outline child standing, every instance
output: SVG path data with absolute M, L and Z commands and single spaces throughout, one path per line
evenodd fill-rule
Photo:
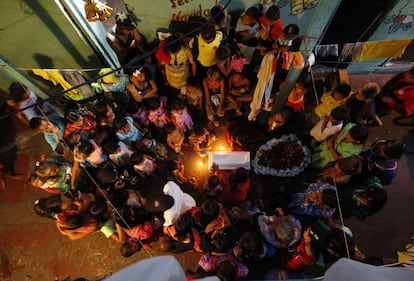
M 210 68 L 207 72 L 207 74 L 203 81 L 203 85 L 206 101 L 206 105 L 207 117 L 212 123 L 214 120 L 216 115 L 220 117 L 224 117 L 224 108 L 223 108 L 225 97 L 225 79 L 221 76 L 220 71 L 216 68 Z
M 354 95 L 347 101 L 347 106 L 350 112 L 350 121 L 356 123 L 361 123 L 370 124 L 374 126 L 382 126 L 382 122 L 376 113 L 375 97 L 380 91 L 380 86 L 376 83 L 367 83 Z

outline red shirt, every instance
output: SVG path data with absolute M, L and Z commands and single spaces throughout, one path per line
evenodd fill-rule
M 230 171 L 219 171 L 217 174 L 224 189 L 217 196 L 217 200 L 225 206 L 234 206 L 238 205 L 246 200 L 247 194 L 251 184 L 250 178 L 245 182 L 238 185 L 235 191 L 231 190 L 230 176 L 232 172 Z
M 271 32 L 270 30 L 271 35 L 271 39 L 266 39 L 270 41 L 274 41 L 282 34 L 283 28 L 283 23 L 281 19 L 280 18 L 277 20 L 272 24 L 271 25 Z M 259 20 L 262 26 L 266 28 L 269 26 L 268 22 L 267 22 L 265 14 L 263 14 L 260 18 Z
M 310 265 L 314 263 L 315 261 L 315 257 L 312 253 L 312 255 L 308 255 L 305 250 L 305 243 L 303 239 L 299 242 L 299 243 L 292 246 L 293 247 L 288 248 L 288 252 L 282 258 L 282 262 L 283 266 L 286 270 L 293 271 L 301 271 L 306 265 Z

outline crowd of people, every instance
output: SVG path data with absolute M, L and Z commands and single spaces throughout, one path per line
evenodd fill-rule
M 115 28 L 108 33 L 108 39 L 124 67 L 120 70 L 104 69 L 100 71 L 101 80 L 91 85 L 97 95 L 97 99 L 84 104 L 68 102 L 64 109 L 64 117 L 49 113 L 41 115 L 33 110 L 20 112 L 19 117 L 33 129 L 42 132 L 54 152 L 54 156 L 44 156 L 35 163 L 28 184 L 51 194 L 36 201 L 34 208 L 36 214 L 53 219 L 59 232 L 73 241 L 99 231 L 119 243 L 121 254 L 127 258 L 155 241 L 159 242 L 161 251 L 176 253 L 194 251 L 202 253 L 197 267 L 188 271 L 189 279 L 213 274 L 224 280 L 237 280 L 245 278 L 267 279 L 266 274 L 283 279 L 303 276 L 318 277 L 341 256 L 368 262 L 376 262 L 364 256 L 352 242 L 352 230 L 341 224 L 340 213 L 345 219 L 354 216 L 361 220 L 378 212 L 387 201 L 386 185 L 392 184 L 397 174 L 399 160 L 405 150 L 405 144 L 399 140 L 379 140 L 367 146 L 368 126 L 382 126 L 378 112 L 396 110 L 405 115 L 412 114 L 414 68 L 405 72 L 382 90 L 377 83 L 368 83 L 360 89 L 353 89 L 347 83 L 325 83 L 321 91 L 315 92 L 299 48 L 304 39 L 296 24 L 283 25 L 278 6 L 271 6 L 264 12 L 256 7 L 249 7 L 232 27 L 224 7 L 219 5 L 211 8 L 211 19 L 196 20 L 200 28 L 196 35 L 184 38 L 185 31 L 173 26 L 174 31 L 157 43 L 157 52 L 148 54 L 149 45 L 138 30 L 131 15 L 121 13 L 117 15 Z M 213 163 L 206 183 L 185 172 L 185 156 L 192 149 L 203 159 L 219 136 L 215 132 L 219 126 L 226 126 L 224 138 L 232 151 L 249 151 L 253 159 L 258 148 L 269 140 L 293 133 L 312 152 L 310 165 L 296 177 L 282 177 L 264 176 L 241 167 L 226 171 Z M 37 101 L 32 92 L 21 84 L 15 83 L 10 88 L 9 105 L 17 110 Z M 290 68 L 304 69 L 280 110 L 275 110 L 274 104 L 282 102 L 280 92 L 286 85 L 286 76 Z M 251 103 L 259 104 L 252 114 Z

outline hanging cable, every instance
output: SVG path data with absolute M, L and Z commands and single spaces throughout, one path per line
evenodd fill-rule
M 0 116 L 0 119 L 2 119 L 20 112 L 32 107 L 36 107 L 47 121 L 50 122 L 50 120 L 46 114 L 41 107 L 42 104 L 62 95 L 65 93 L 84 85 L 88 84 L 99 79 L 103 77 L 111 74 L 123 68 L 132 66 L 134 63 L 139 61 L 149 55 L 154 53 L 158 50 L 165 47 L 175 43 L 182 39 L 184 37 L 186 37 L 200 30 L 201 27 L 197 27 L 189 32 L 161 47 L 158 47 L 136 58 L 135 58 L 124 66 L 113 70 L 103 75 L 99 76 L 93 80 L 89 80 L 74 86 L 64 91 L 58 95 L 44 100 L 40 103 L 38 102 L 26 107 L 20 109 L 15 111 L 10 114 Z M 87 169 L 81 167 L 83 172 L 85 172 L 88 177 L 92 182 L 96 188 L 96 189 L 105 199 L 110 205 L 112 209 L 119 217 L 126 226 L 130 231 L 132 229 L 125 219 L 111 201 L 107 194 L 102 190 L 97 182 Z M 138 238 L 133 238 L 142 246 L 149 257 L 153 256 L 148 249 L 144 247 L 144 243 Z M 69 148 L 69 146 L 64 139 L 62 141 L 66 147 L 65 149 L 69 149 L 72 154 L 73 150 Z M 226 8 L 233 0 L 229 0 L 224 8 Z
M 42 101 L 37 103 L 5 114 L 0 116 L 0 120 L 14 115 L 19 112 L 23 111 L 27 109 L 46 102 L 54 100 L 73 90 L 85 85 L 89 85 L 90 83 L 95 82 L 104 77 L 112 74 L 121 70 L 125 68 L 129 68 L 134 66 L 143 59 L 155 53 L 159 50 L 165 48 L 178 42 L 185 38 L 195 34 L 195 33 L 200 31 L 203 26 L 211 24 L 212 23 L 206 22 L 202 23 L 197 27 L 180 36 L 176 39 L 170 41 L 162 46 L 158 46 L 147 52 L 132 59 L 131 61 L 120 67 L 112 70 L 102 75 L 99 75 L 93 79 L 86 80 L 86 81 L 79 84 L 75 85 L 70 88 L 65 90 L 60 93 Z M 228 0 L 224 6 L 224 10 L 228 7 L 233 0 Z M 213 19 L 219 16 L 219 14 L 212 18 Z

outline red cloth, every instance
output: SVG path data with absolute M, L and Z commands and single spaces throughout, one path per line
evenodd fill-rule
M 166 44 L 165 40 L 163 41 L 161 41 L 158 46 L 159 49 L 156 51 L 155 56 L 155 57 L 159 63 L 160 64 L 164 63 L 166 64 L 170 64 L 170 56 L 163 46 Z
M 279 19 L 271 25 L 271 37 L 272 41 L 274 41 L 282 34 L 283 28 L 283 23 L 281 19 Z M 267 22 L 265 14 L 263 14 L 260 18 L 259 20 L 262 26 L 267 27 L 270 25 Z
M 245 182 L 238 185 L 235 191 L 231 191 L 230 174 L 231 176 L 232 171 L 219 171 L 217 174 L 223 187 L 223 191 L 217 195 L 217 200 L 225 206 L 234 206 L 238 205 L 246 200 L 247 194 L 251 184 L 250 178 Z
M 388 93 L 392 95 L 400 101 L 401 101 L 405 112 L 404 113 L 405 116 L 408 116 L 412 114 L 414 110 L 414 84 L 410 84 L 403 82 L 403 76 L 405 75 L 405 71 L 395 76 L 384 85 L 382 91 Z M 388 104 L 388 105 L 391 110 L 395 110 L 398 112 L 400 111 L 398 109 L 400 105 L 396 102 L 392 102 Z
M 87 116 L 82 116 L 83 120 L 83 124 L 79 126 L 73 124 L 67 123 L 65 128 L 64 135 L 64 139 L 65 139 L 72 133 L 76 131 L 89 131 L 87 132 L 94 130 L 95 126 L 95 123 L 94 118 Z
M 314 263 L 315 261 L 315 257 L 312 253 L 312 255 L 308 255 L 305 250 L 305 243 L 303 239 L 299 242 L 300 243 L 288 248 L 288 252 L 284 255 L 282 257 L 282 264 L 285 269 L 291 271 L 301 271 L 306 265 L 310 265 Z

